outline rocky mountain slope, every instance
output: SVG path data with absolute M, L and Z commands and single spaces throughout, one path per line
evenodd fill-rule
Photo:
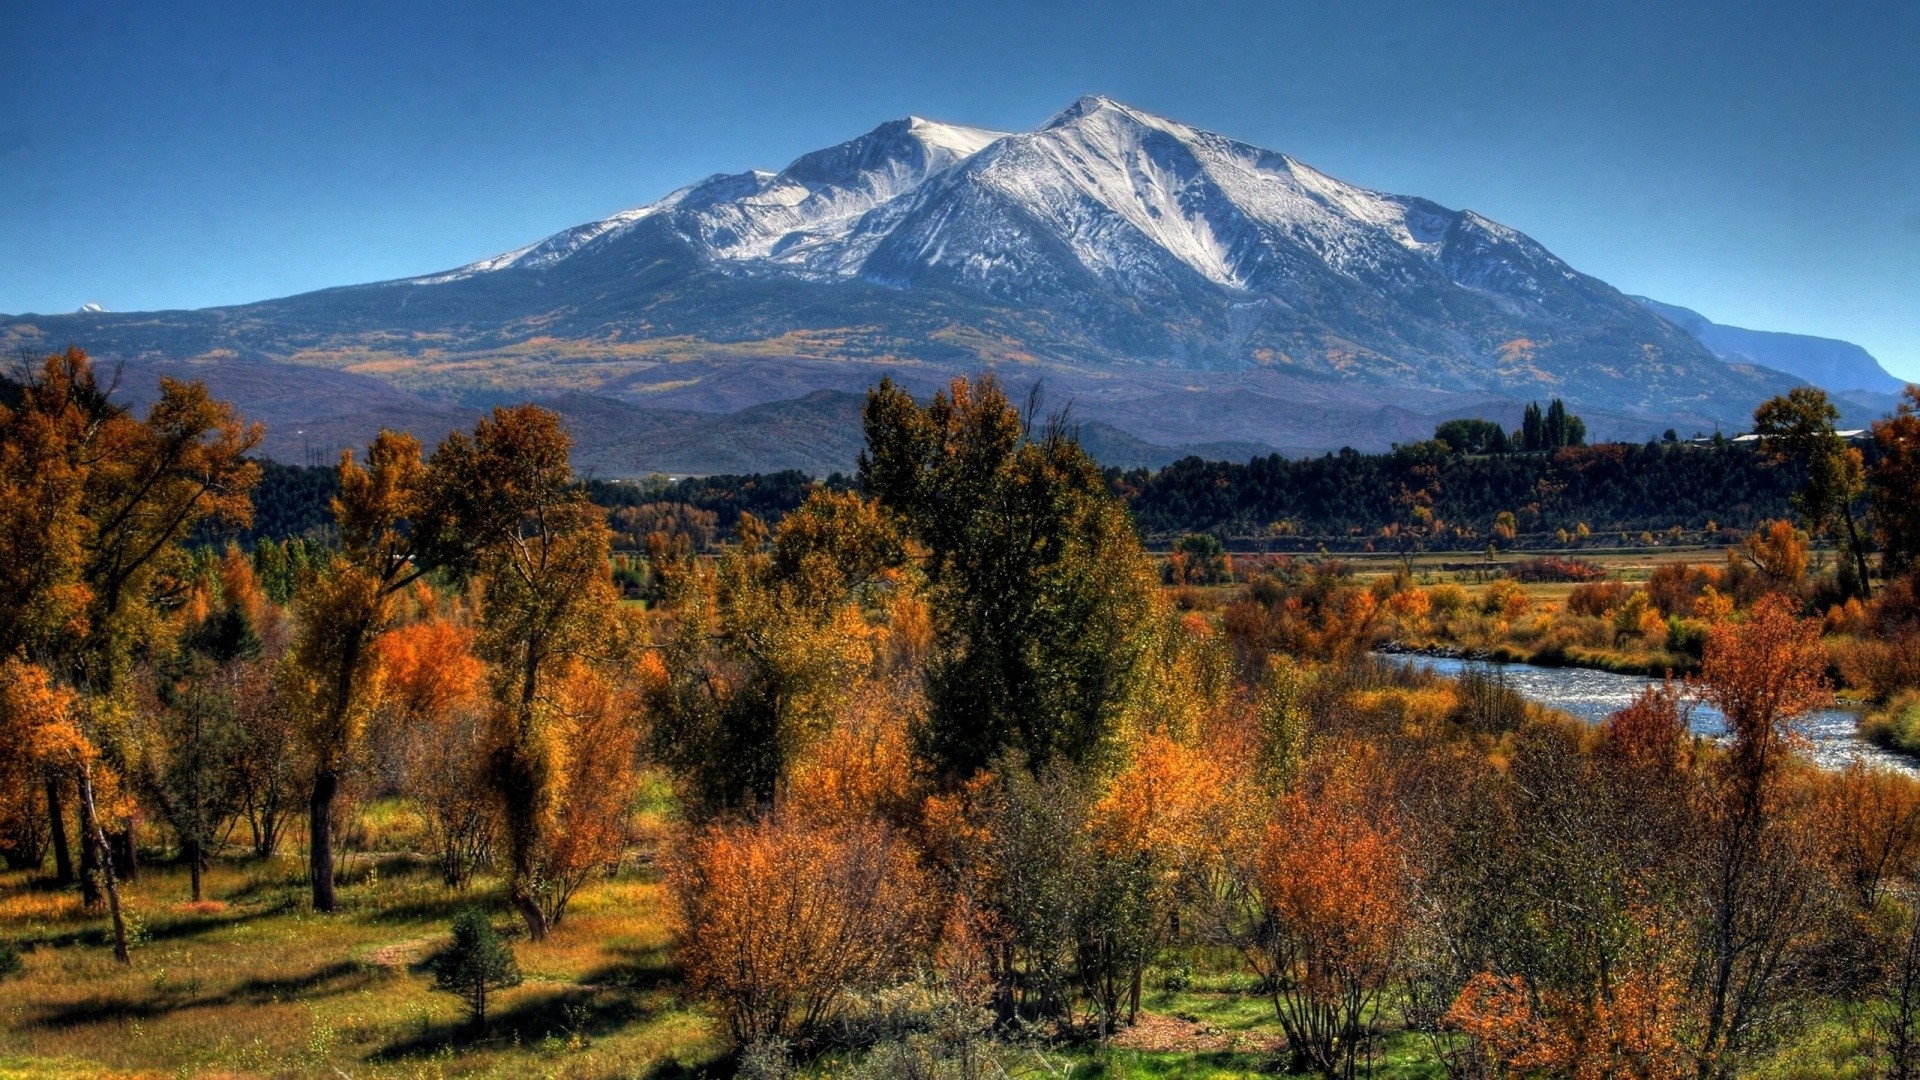
M 1008 134 L 908 118 L 798 159 L 781 171 L 716 175 L 649 204 L 450 271 L 227 308 L 138 314 L 88 313 L 0 318 L 0 347 L 43 349 L 74 342 L 128 366 L 130 387 L 162 370 L 201 371 L 276 428 L 280 454 L 291 424 L 304 448 L 361 442 L 379 422 L 410 422 L 428 438 L 489 403 L 528 398 L 557 401 L 608 472 L 771 466 L 842 451 L 790 444 L 813 437 L 814 393 L 855 394 L 885 372 L 924 391 L 957 374 L 993 369 L 1020 388 L 1035 382 L 1137 459 L 1202 444 L 1292 451 L 1384 447 L 1458 414 L 1516 421 L 1524 401 L 1562 396 L 1601 434 L 1743 427 L 1754 404 L 1796 380 L 1741 358 L 1729 363 L 1676 324 L 1558 259 L 1528 237 L 1473 212 L 1348 185 L 1287 156 L 1090 96 L 1032 132 Z

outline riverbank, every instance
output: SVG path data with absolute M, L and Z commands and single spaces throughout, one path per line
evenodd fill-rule
M 1690 655 L 1666 651 L 1629 653 L 1556 644 L 1532 650 L 1503 642 L 1481 649 L 1430 641 L 1396 641 L 1376 645 L 1375 651 L 1381 654 L 1438 658 L 1479 663 L 1520 664 L 1545 668 L 1575 668 L 1651 678 L 1680 677 L 1697 673 L 1700 661 Z
M 1557 710 L 1589 724 L 1597 724 L 1631 704 L 1642 692 L 1658 683 L 1660 677 L 1570 666 L 1552 667 L 1494 660 L 1489 649 L 1478 655 L 1440 655 L 1448 649 L 1424 651 L 1379 652 L 1427 667 L 1437 674 L 1456 677 L 1476 666 L 1490 666 L 1505 685 L 1535 704 Z M 1805 742 L 1807 757 L 1823 768 L 1839 769 L 1857 761 L 1873 767 L 1920 775 L 1920 759 L 1869 739 L 1859 711 L 1842 708 L 1821 709 L 1793 720 L 1790 724 Z M 1725 716 L 1704 702 L 1693 700 L 1688 705 L 1689 728 L 1698 736 L 1715 740 L 1725 735 Z
M 1868 713 L 1861 721 L 1861 734 L 1876 745 L 1893 752 L 1920 760 L 1920 691 L 1910 691 L 1896 698 L 1885 707 Z

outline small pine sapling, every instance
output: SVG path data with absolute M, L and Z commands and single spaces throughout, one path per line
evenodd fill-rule
M 476 1025 L 484 1024 L 488 993 L 518 985 L 522 978 L 510 946 L 500 938 L 484 910 L 470 906 L 459 913 L 452 923 L 453 945 L 434 962 L 434 989 L 459 995 L 467 1004 L 471 1020 Z

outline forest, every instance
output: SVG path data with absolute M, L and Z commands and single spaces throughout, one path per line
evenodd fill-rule
M 1670 440 L 1646 444 L 1562 445 L 1551 449 L 1482 451 L 1499 427 L 1482 421 L 1449 421 L 1429 440 L 1377 455 L 1346 451 L 1313 459 L 1257 458 L 1243 464 L 1189 458 L 1158 470 L 1104 470 L 1109 489 L 1126 505 L 1150 546 L 1163 547 L 1184 534 L 1212 533 L 1241 550 L 1288 551 L 1477 551 L 1491 542 L 1506 548 L 1570 548 L 1649 543 L 1678 529 L 1686 543 L 1728 545 L 1763 521 L 1783 519 L 1802 478 L 1796 462 L 1775 460 L 1728 441 L 1702 447 Z M 704 551 L 727 538 L 743 512 L 771 525 L 799 506 L 813 489 L 847 490 L 853 481 L 837 473 L 820 482 L 796 470 L 781 473 L 585 482 L 588 499 L 610 511 L 616 549 L 639 551 L 651 531 L 685 532 Z M 334 471 L 264 462 L 254 523 L 235 537 L 284 539 L 325 530 Z
M 797 475 L 675 488 L 582 481 L 554 413 L 507 406 L 431 448 L 389 431 L 333 468 L 325 528 L 274 540 L 262 523 L 310 521 L 252 454 L 262 433 L 196 383 L 168 381 L 144 416 L 119 407 L 74 348 L 22 373 L 0 415 L 0 1073 L 35 1075 L 492 1075 L 950 1078 L 1131 1076 L 1713 1077 L 1920 1075 L 1920 782 L 1903 771 L 1813 766 L 1792 721 L 1845 695 L 1897 746 L 1920 709 L 1920 388 L 1874 428 L 1870 456 L 1839 437 L 1825 396 L 1803 388 L 1760 407 L 1761 449 L 1603 446 L 1464 457 L 1446 446 L 1110 477 L 1058 421 L 1030 423 L 989 376 L 920 401 L 884 380 L 867 395 L 858 475 L 818 486 Z M 1662 505 L 1662 525 L 1745 521 L 1728 562 L 1630 583 L 1558 558 L 1469 588 L 1396 570 L 1365 576 L 1327 555 L 1232 557 L 1194 521 L 1258 521 L 1276 507 L 1303 532 L 1409 520 L 1428 537 L 1487 512 L 1485 531 L 1629 526 L 1593 508 Z M 1377 652 L 1388 640 L 1556 634 L 1691 649 L 1696 662 L 1594 726 L 1532 704 L 1494 676 L 1447 679 Z M 1157 519 L 1194 534 L 1163 559 L 1142 544 Z M 1694 735 L 1688 716 L 1704 703 L 1728 718 L 1724 738 Z

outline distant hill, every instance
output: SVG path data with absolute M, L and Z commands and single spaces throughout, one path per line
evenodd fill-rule
M 810 468 L 847 459 L 843 401 L 815 394 L 856 394 L 885 374 L 926 393 L 958 374 L 995 370 L 1019 393 L 1037 382 L 1127 465 L 1157 460 L 1155 447 L 1220 446 L 1220 452 L 1376 449 L 1429 434 L 1437 421 L 1470 414 L 1516 424 L 1524 402 L 1562 396 L 1601 438 L 1745 427 L 1755 404 L 1797 381 L 1761 363 L 1718 356 L 1692 333 L 1559 259 L 1528 237 L 1474 212 L 1349 185 L 1290 157 L 1098 97 L 1082 98 L 1034 132 L 1002 133 L 907 117 L 773 171 L 713 176 L 634 209 L 450 271 L 212 310 L 0 316 L 0 349 L 50 350 L 73 342 L 126 367 L 136 395 L 166 371 L 197 374 L 274 428 L 270 451 L 299 460 L 363 442 L 383 423 L 413 427 L 427 438 L 502 400 L 559 402 L 592 469 Z
M 1732 363 L 1751 364 L 1783 372 L 1837 394 L 1860 392 L 1873 395 L 1897 395 L 1906 384 L 1885 370 L 1866 349 L 1846 341 L 1789 333 L 1752 330 L 1713 322 L 1693 310 L 1635 295 L 1632 299 L 1694 336 L 1720 359 Z

